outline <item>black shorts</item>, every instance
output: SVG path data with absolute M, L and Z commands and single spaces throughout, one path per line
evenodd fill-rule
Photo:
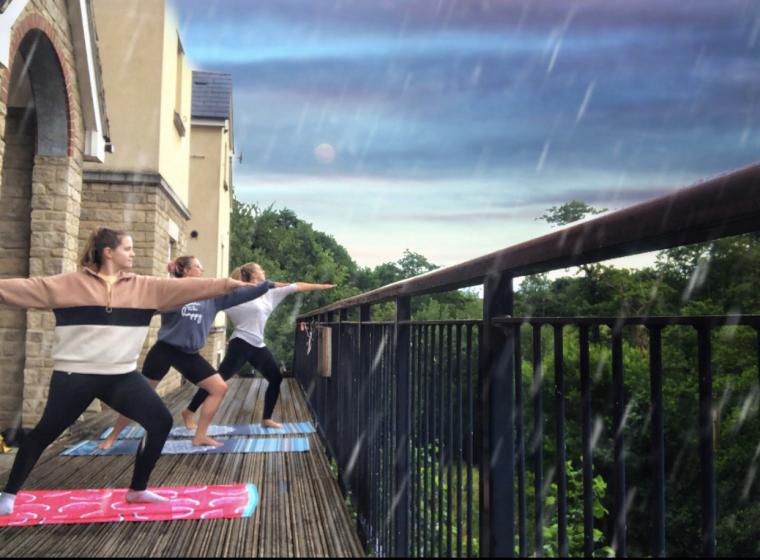
M 172 366 L 176 369 L 187 379 L 195 385 L 217 373 L 215 369 L 198 353 L 188 354 L 165 342 L 158 341 L 147 354 L 142 370 L 143 375 L 152 380 L 161 381 Z

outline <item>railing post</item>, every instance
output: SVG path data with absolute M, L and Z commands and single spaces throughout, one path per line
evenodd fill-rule
M 627 548 L 627 496 L 626 473 L 625 436 L 625 417 L 626 401 L 624 377 L 623 344 L 622 325 L 615 325 L 613 329 L 612 354 L 613 411 L 614 463 L 613 500 L 614 529 L 612 546 L 615 552 L 616 557 L 625 557 Z
M 365 523 L 370 507 L 370 496 L 373 489 L 369 487 L 370 473 L 369 453 L 372 437 L 371 430 L 372 420 L 369 416 L 370 404 L 370 365 L 371 361 L 370 354 L 369 325 L 365 324 L 371 320 L 371 306 L 362 304 L 359 309 L 359 386 L 358 406 L 360 410 L 357 418 L 358 424 L 358 431 L 361 442 L 358 461 L 356 478 L 361 481 L 358 487 L 358 498 Z
M 323 393 L 322 407 L 325 412 L 329 447 L 331 457 L 337 461 L 336 446 L 336 437 L 337 415 L 335 407 L 330 405 L 330 401 L 335 402 L 334 386 L 338 336 L 331 336 L 331 361 L 330 366 L 331 376 L 326 378 L 323 385 L 326 389 Z M 335 318 L 335 313 L 331 311 L 324 315 L 323 321 L 329 325 L 329 329 L 333 332 L 332 324 Z
M 716 557 L 716 489 L 714 459 L 714 442 L 712 384 L 712 369 L 711 332 L 708 326 L 698 326 L 699 412 L 699 429 L 702 497 L 702 557 Z
M 490 321 L 495 317 L 513 314 L 514 300 L 512 277 L 504 273 L 498 273 L 487 276 L 484 283 L 483 320 L 483 334 L 480 352 L 480 391 L 481 423 L 480 446 L 481 485 L 480 550 L 481 556 L 514 557 L 514 492 L 513 488 L 514 466 L 514 329 L 502 330 Z
M 410 547 L 409 542 L 408 513 L 411 505 L 410 498 L 410 479 L 409 440 L 411 432 L 410 374 L 410 325 L 401 323 L 411 319 L 410 297 L 398 297 L 396 301 L 395 334 L 396 364 L 396 442 L 393 493 L 393 524 L 395 533 L 394 556 L 399 557 L 409 556 Z
M 349 386 L 348 375 L 350 371 L 350 364 L 347 368 L 346 351 L 346 329 L 344 324 L 348 319 L 348 310 L 344 308 L 338 311 L 337 340 L 337 350 L 334 370 L 332 372 L 332 377 L 335 381 L 336 402 L 341 404 L 336 409 L 336 425 L 335 442 L 338 466 L 341 478 L 348 461 L 345 432 L 350 428 L 347 424 L 345 415 L 347 406 L 346 392 Z
M 652 541 L 652 556 L 660 558 L 667 557 L 665 525 L 665 508 L 666 504 L 665 491 L 666 474 L 665 467 L 664 414 L 662 391 L 663 378 L 662 361 L 662 327 L 655 326 L 650 329 L 650 379 L 651 409 L 652 475 L 654 482 L 652 497 L 652 512 L 654 519 Z

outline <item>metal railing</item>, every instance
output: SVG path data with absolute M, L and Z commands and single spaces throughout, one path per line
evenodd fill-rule
M 544 553 L 548 495 L 551 490 L 552 517 L 556 515 L 556 555 L 568 554 L 567 409 L 564 340 L 577 332 L 580 403 L 579 421 L 582 438 L 583 553 L 590 555 L 594 549 L 593 475 L 600 470 L 613 480 L 610 543 L 617 555 L 626 555 L 631 485 L 626 485 L 627 415 L 630 410 L 623 364 L 623 345 L 625 329 L 647 329 L 651 389 L 649 404 L 651 440 L 652 542 L 647 554 L 666 555 L 664 421 L 662 406 L 662 331 L 685 325 L 695 328 L 697 346 L 702 554 L 716 553 L 716 505 L 711 357 L 711 331 L 726 325 L 760 329 L 759 317 L 514 318 L 514 277 L 760 230 L 760 166 L 753 166 L 717 177 L 662 198 L 602 216 L 528 242 L 323 307 L 297 318 L 294 370 L 306 392 L 345 489 L 350 492 L 367 546 L 380 556 L 506 556 Z M 483 283 L 483 320 L 474 321 L 412 321 L 411 298 Z M 612 407 L 591 401 L 594 389 L 589 352 L 589 330 L 603 327 L 610 333 Z M 596 468 L 592 438 L 592 410 L 604 411 L 612 428 L 611 460 Z M 544 402 L 542 325 L 554 331 L 553 402 Z M 392 299 L 397 304 L 394 322 L 371 321 L 371 306 Z M 529 384 L 524 384 L 523 355 L 530 355 L 534 367 Z M 545 438 L 546 408 L 550 408 L 555 438 Z M 329 376 L 317 375 L 326 349 L 330 353 Z M 330 348 L 315 335 L 319 327 L 331 330 Z M 521 335 L 525 322 L 533 326 L 530 341 Z M 553 466 L 545 474 L 546 450 Z M 530 441 L 526 452 L 526 424 L 530 424 Z M 532 504 L 529 500 L 528 477 L 532 477 Z M 758 333 L 758 364 L 760 368 L 760 337 Z M 530 452 L 533 470 L 526 468 Z

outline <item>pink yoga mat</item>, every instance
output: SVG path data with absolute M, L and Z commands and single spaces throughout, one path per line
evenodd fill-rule
M 0 526 L 25 526 L 49 524 L 62 524 L 209 519 L 251 517 L 258 501 L 258 494 L 255 486 L 251 484 L 150 488 L 154 492 L 171 500 L 167 502 L 154 504 L 131 504 L 124 501 L 126 489 L 22 491 L 17 495 L 13 514 L 0 517 Z

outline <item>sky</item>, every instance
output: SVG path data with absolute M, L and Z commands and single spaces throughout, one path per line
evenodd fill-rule
M 551 226 L 537 219 L 547 209 L 577 198 L 599 208 L 617 209 L 659 196 L 722 172 L 755 163 L 760 157 L 760 1 L 746 0 L 172 0 L 186 54 L 195 69 L 232 73 L 236 161 L 233 180 L 237 197 L 243 202 L 289 208 L 316 228 L 335 237 L 361 266 L 371 266 L 399 259 L 407 248 L 441 266 L 456 264 L 549 232 Z

